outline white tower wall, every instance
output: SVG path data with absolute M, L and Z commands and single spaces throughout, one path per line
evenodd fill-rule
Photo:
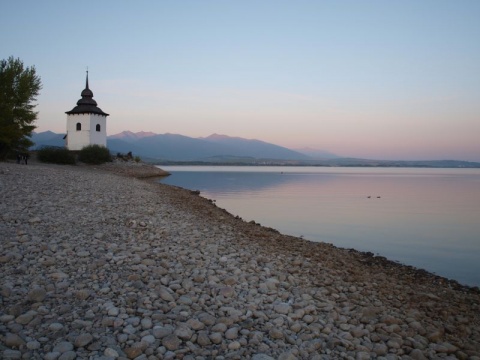
M 106 117 L 101 115 L 95 114 L 90 114 L 90 144 L 94 144 L 99 145 L 106 147 L 107 146 L 106 123 Z M 96 128 L 99 126 L 99 129 Z
M 98 114 L 69 114 L 67 117 L 67 148 L 70 150 L 80 150 L 86 146 L 95 144 L 103 146 L 107 146 L 106 125 L 106 117 Z M 80 130 L 77 130 L 77 124 L 80 124 Z M 100 131 L 97 131 L 97 125 L 100 125 Z

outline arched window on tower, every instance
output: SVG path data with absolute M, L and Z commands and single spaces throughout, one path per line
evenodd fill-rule
M 96 131 L 99 132 L 101 131 L 101 127 L 100 124 L 97 124 L 96 127 Z
M 76 125 L 76 129 L 77 131 L 81 131 L 81 123 L 77 123 Z

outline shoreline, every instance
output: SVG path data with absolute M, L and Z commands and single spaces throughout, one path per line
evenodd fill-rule
M 330 244 L 336 248 L 353 252 L 357 252 L 360 256 L 364 256 L 366 262 L 374 262 L 378 264 L 384 264 L 384 267 L 404 267 L 406 271 L 419 273 L 429 277 L 434 281 L 449 282 L 456 288 L 466 288 L 467 290 L 480 292 L 480 284 L 474 281 L 470 283 L 459 280 L 444 274 L 442 275 L 434 272 L 425 268 L 420 265 L 417 266 L 402 262 L 402 260 L 394 260 L 387 255 L 381 254 L 378 253 L 378 249 L 366 249 L 362 250 L 352 247 L 339 246 L 333 242 L 325 242 L 327 244 Z M 208 197 L 204 197 L 203 193 L 198 190 L 194 190 L 187 188 L 183 188 L 180 186 L 173 185 L 174 181 L 168 184 L 168 185 L 189 191 L 200 196 L 213 203 L 214 206 L 218 206 L 218 203 Z M 274 224 L 271 228 L 276 231 L 278 231 L 283 235 L 290 236 L 315 243 L 318 242 L 324 242 L 321 239 L 312 240 L 304 237 L 280 232 Z M 252 219 L 250 222 L 255 223 L 256 219 L 244 214 L 242 215 Z M 169 169 L 170 171 L 178 170 L 175 166 Z M 241 216 L 236 216 L 231 213 L 231 216 L 236 217 L 242 220 Z M 269 228 L 270 227 L 260 224 L 258 225 Z M 224 209 L 228 212 L 230 210 Z
M 6 198 L 1 219 L 7 238 L 0 259 L 1 269 L 6 275 L 1 284 L 3 309 L 0 313 L 0 350 L 6 356 L 50 354 L 60 342 L 70 342 L 74 347 L 57 356 L 72 351 L 77 356 L 105 356 L 116 353 L 118 358 L 133 358 L 144 355 L 148 358 L 216 358 L 280 358 L 402 358 L 418 359 L 449 355 L 468 359 L 480 355 L 479 313 L 480 295 L 478 290 L 415 268 L 351 249 L 343 249 L 281 234 L 276 230 L 245 222 L 191 191 L 153 182 L 143 169 L 141 176 L 115 166 L 66 166 L 42 164 L 21 165 L 0 163 L 0 178 Z M 14 187 L 17 177 L 26 182 L 33 198 L 48 203 L 53 214 L 59 215 L 55 201 L 68 201 L 64 196 L 53 197 L 43 185 L 33 186 L 39 177 L 50 181 L 49 187 L 73 195 L 64 183 L 65 176 L 73 186 L 77 177 L 99 181 L 99 193 L 87 195 L 82 206 L 85 211 L 96 211 L 108 225 L 117 238 L 109 239 L 110 233 L 98 231 L 91 234 L 80 219 L 70 218 L 75 237 L 53 219 L 54 227 L 31 202 L 32 217 L 24 224 L 14 222 L 22 207 L 9 208 L 15 201 L 7 190 L 20 194 Z M 87 251 L 90 255 L 76 259 L 84 267 L 94 248 L 104 256 L 113 283 L 107 288 L 117 296 L 105 300 L 107 290 L 93 288 L 85 281 L 78 287 L 64 279 L 74 278 L 75 260 L 57 267 L 62 275 L 52 278 L 43 264 L 40 272 L 50 281 L 41 281 L 28 267 L 55 257 L 60 246 L 73 255 Z M 63 300 L 76 309 L 79 303 L 98 304 L 93 319 L 98 318 L 98 324 L 88 318 L 86 309 L 80 318 L 62 322 L 64 333 L 43 342 L 31 336 L 34 329 L 42 333 L 41 325 L 31 322 L 62 318 L 59 312 L 43 314 L 41 308 L 59 309 L 51 302 L 62 295 L 62 285 L 74 296 Z M 124 264 L 131 270 L 124 287 L 134 289 L 149 300 L 140 307 L 128 305 L 129 292 L 122 293 L 119 287 Z M 72 325 L 78 320 L 93 322 L 80 329 L 89 329 L 93 339 L 83 346 L 76 346 L 76 339 L 83 334 Z M 34 285 L 44 290 L 45 296 L 40 302 L 22 301 L 22 295 L 29 297 Z M 54 246 L 31 254 L 26 249 L 42 249 L 52 233 L 62 234 Z M 91 279 L 108 278 L 100 265 L 95 269 L 86 271 Z M 97 199 L 99 195 L 118 200 L 119 204 L 107 204 Z M 35 313 L 25 325 L 23 317 L 30 311 Z M 78 250 L 74 238 L 80 238 L 84 248 Z M 103 340 L 99 333 L 113 334 Z M 109 215 L 120 221 L 110 224 Z M 129 261 L 129 253 L 135 254 L 135 261 Z M 118 252 L 124 257 L 112 261 Z M 18 266 L 26 268 L 18 274 Z M 167 221 L 157 214 L 165 214 Z M 67 203 L 75 209 L 75 203 Z M 176 268 L 182 275 L 179 279 Z
M 463 284 L 457 280 L 436 274 L 425 269 L 393 260 L 381 255 L 376 255 L 372 252 L 368 251 L 361 251 L 354 248 L 350 248 L 340 247 L 332 243 L 311 240 L 301 237 L 285 234 L 274 228 L 265 226 L 252 220 L 247 222 L 240 217 L 232 214 L 225 209 L 217 206 L 215 202 L 208 198 L 202 196 L 201 192 L 197 190 L 192 190 L 178 186 L 172 185 L 164 185 L 184 191 L 193 196 L 197 196 L 208 202 L 207 206 L 211 205 L 217 208 L 236 221 L 242 222 L 248 226 L 253 225 L 262 228 L 263 231 L 269 232 L 291 240 L 310 243 L 314 246 L 318 244 L 336 249 L 336 250 L 343 251 L 354 254 L 362 259 L 361 261 L 371 266 L 375 266 L 387 270 L 396 270 L 407 273 L 416 278 L 424 277 L 428 281 L 435 283 L 439 283 L 457 290 L 476 293 L 480 293 L 480 287 Z
M 351 252 L 363 258 L 362 262 L 372 265 L 376 265 L 381 268 L 387 269 L 395 269 L 412 274 L 415 278 L 426 277 L 428 281 L 444 284 L 461 291 L 473 292 L 480 293 L 480 287 L 463 284 L 456 280 L 445 277 L 431 272 L 425 269 L 402 263 L 397 261 L 391 260 L 384 256 L 378 255 L 368 251 L 362 251 L 352 248 L 347 248 L 339 247 L 331 243 L 319 242 L 327 246 L 331 246 L 336 249 Z M 160 168 L 159 165 L 118 161 L 113 163 L 100 164 L 99 169 L 128 177 L 149 181 L 155 184 L 159 184 L 156 180 L 163 177 L 172 175 Z M 225 209 L 218 207 L 216 203 L 209 199 L 202 196 L 200 191 L 183 188 L 178 186 L 161 184 L 164 186 L 175 188 L 185 192 L 189 195 L 198 196 L 207 202 L 205 206 L 214 206 L 236 221 L 249 225 L 256 225 L 269 232 L 277 233 L 283 237 L 294 239 L 298 241 L 305 241 L 314 244 L 319 243 L 314 241 L 291 235 L 284 234 L 274 228 L 264 226 L 254 221 L 247 222 L 238 216 L 233 215 Z

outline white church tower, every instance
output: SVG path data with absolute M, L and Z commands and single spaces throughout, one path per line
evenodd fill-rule
M 86 81 L 86 88 L 82 91 L 80 100 L 78 100 L 77 105 L 71 110 L 66 112 L 67 116 L 67 124 L 66 147 L 70 150 L 79 150 L 88 145 L 100 145 L 106 147 L 107 143 L 106 128 L 106 119 L 109 114 L 105 113 L 97 106 L 97 102 L 93 98 L 93 92 L 89 89 L 88 76 L 87 70 Z

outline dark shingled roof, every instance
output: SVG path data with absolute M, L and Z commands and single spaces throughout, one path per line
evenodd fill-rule
M 97 106 L 97 102 L 93 98 L 93 92 L 89 89 L 88 78 L 88 73 L 87 71 L 86 83 L 86 87 L 81 94 L 82 98 L 77 102 L 77 106 L 71 110 L 66 112 L 66 114 L 80 114 L 91 113 L 105 116 L 109 116 L 109 114 L 105 113 Z

